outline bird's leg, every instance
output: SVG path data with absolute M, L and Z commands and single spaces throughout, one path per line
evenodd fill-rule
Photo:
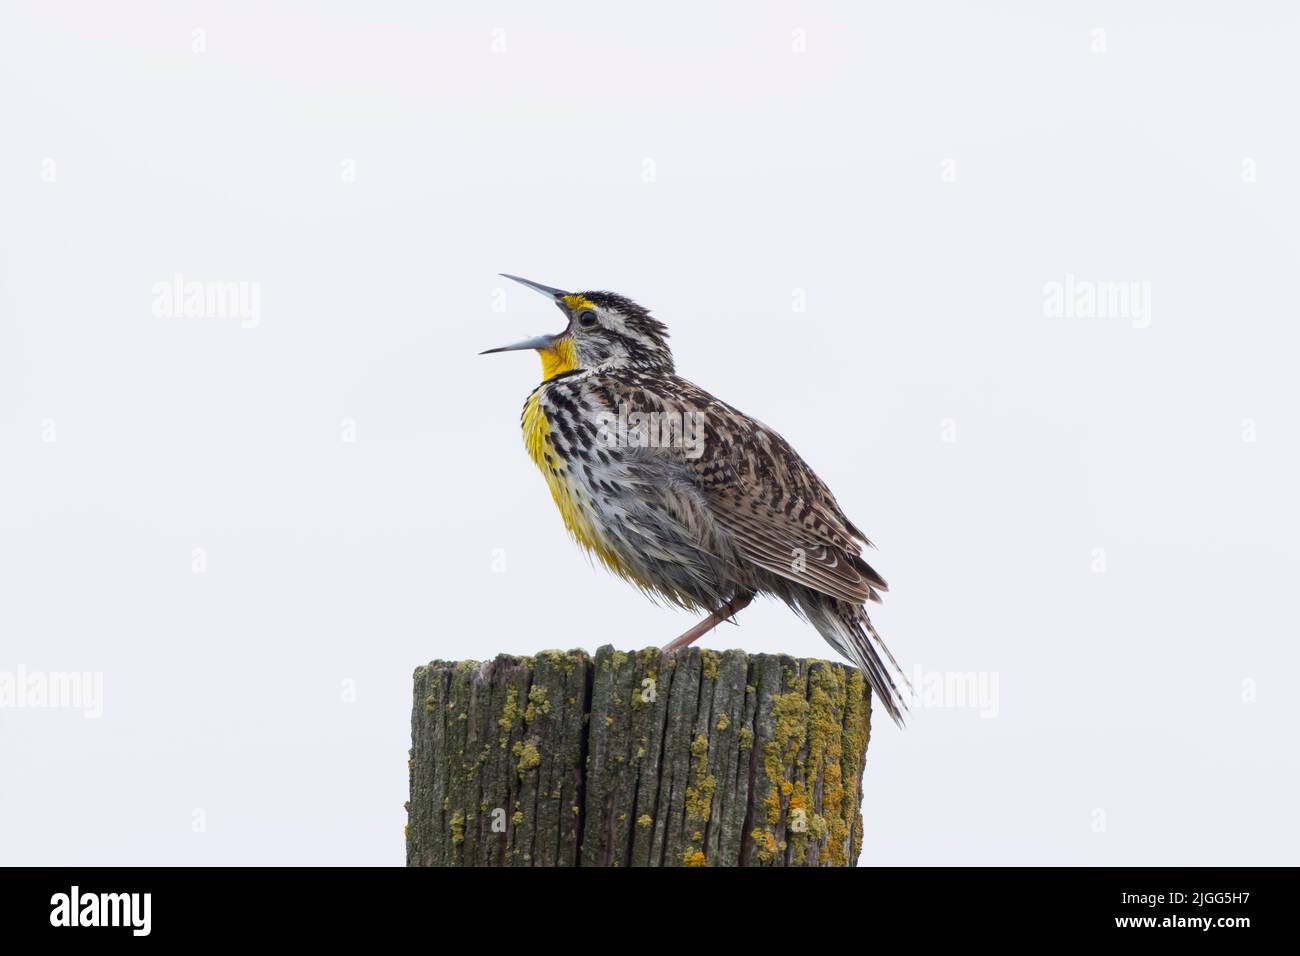
M 752 592 L 739 594 L 721 607 L 713 611 L 703 620 L 662 648 L 662 652 L 672 652 L 689 645 L 748 605 L 755 596 Z

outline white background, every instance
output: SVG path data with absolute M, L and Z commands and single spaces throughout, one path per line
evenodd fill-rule
M 411 670 L 422 661 L 566 647 L 659 645 L 692 623 L 591 566 L 569 541 L 518 436 L 518 411 L 540 374 L 532 354 L 476 356 L 481 349 L 559 327 L 553 306 L 495 273 L 631 295 L 669 323 L 681 373 L 785 433 L 879 546 L 873 562 L 892 585 L 874 620 L 908 673 L 996 676 L 996 717 L 967 706 L 919 707 L 904 732 L 878 719 L 866 769 L 864 865 L 1297 863 L 1297 384 L 1297 13 L 1282 4 L 881 4 L 485 5 L 165 3 L 4 4 L 0 40 L 0 670 L 103 672 L 103 718 L 67 709 L 0 709 L 0 863 L 403 863 Z M 261 321 L 155 317 L 152 287 L 175 275 L 261 284 Z M 1044 285 L 1066 279 L 1149 282 L 1151 322 L 1045 317 Z M 781 606 L 760 602 L 705 644 L 827 657 L 823 640 Z

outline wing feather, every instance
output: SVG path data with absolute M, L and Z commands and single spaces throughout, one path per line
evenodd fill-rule
M 778 433 L 682 379 L 674 378 L 670 392 L 645 379 L 607 399 L 611 410 L 616 402 L 638 411 L 668 412 L 698 417 L 704 423 L 700 454 L 683 456 L 684 476 L 700 490 L 715 523 L 728 535 L 741 556 L 769 572 L 852 604 L 876 601 L 888 585 L 862 557 L 862 545 L 871 545 L 861 531 L 845 516 L 828 488 Z

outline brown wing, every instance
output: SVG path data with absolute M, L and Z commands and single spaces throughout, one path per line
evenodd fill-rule
M 685 456 L 686 472 L 703 493 L 715 521 L 729 534 L 742 556 L 769 572 L 854 604 L 880 600 L 877 592 L 888 590 L 885 581 L 861 558 L 861 545 L 870 543 L 843 513 L 827 487 L 779 434 L 686 381 L 675 378 L 667 383 L 643 378 L 621 396 L 644 409 L 698 413 L 705 426 L 698 457 Z
M 778 433 L 730 408 L 709 414 L 711 425 L 696 472 L 710 502 L 715 520 L 725 527 L 743 555 L 766 570 L 819 591 L 856 604 L 879 599 L 876 592 L 888 590 L 886 582 L 861 558 L 860 542 L 866 540 L 842 512 L 823 483 Z M 716 455 L 710 456 L 709 445 L 716 443 Z

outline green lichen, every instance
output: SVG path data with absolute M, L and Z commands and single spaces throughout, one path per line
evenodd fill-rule
M 728 729 L 731 723 L 730 718 L 725 714 L 721 714 L 715 726 L 717 731 L 724 732 Z
M 464 816 L 461 812 L 457 811 L 452 816 L 450 820 L 450 828 L 453 845 L 463 844 L 465 837 L 464 833 L 465 825 L 465 820 Z

